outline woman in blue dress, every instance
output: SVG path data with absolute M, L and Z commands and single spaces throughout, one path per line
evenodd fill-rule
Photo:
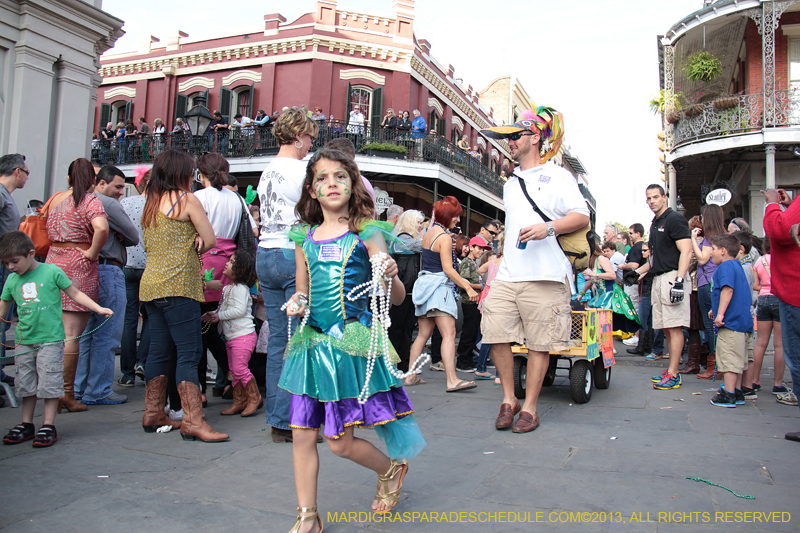
M 402 385 L 403 375 L 393 366 L 399 359 L 386 338 L 388 308 L 405 300 L 405 290 L 398 277 L 396 263 L 386 255 L 385 235 L 390 235 L 391 225 L 371 220 L 374 206 L 354 162 L 338 151 L 322 149 L 311 158 L 296 211 L 301 224 L 293 227 L 289 236 L 295 243 L 297 293 L 286 304 L 288 316 L 304 319 L 287 347 L 279 386 L 291 393 L 290 424 L 293 434 L 293 453 L 299 516 L 292 532 L 315 533 L 323 528 L 316 507 L 319 460 L 316 447 L 317 434 L 322 427 L 329 446 L 336 453 L 378 473 L 378 486 L 371 509 L 377 513 L 389 512 L 396 505 L 408 463 L 426 444 L 412 415 L 414 409 Z M 374 427 L 387 446 L 388 456 L 368 441 L 354 436 L 354 427 Z M 386 294 L 389 279 L 392 285 L 379 310 L 370 304 L 369 292 Z

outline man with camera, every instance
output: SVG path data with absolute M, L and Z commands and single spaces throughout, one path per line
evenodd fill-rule
M 576 231 L 589 223 L 589 210 L 574 178 L 569 172 L 548 160 L 559 152 L 563 135 L 563 118 L 553 108 L 541 107 L 523 112 L 520 120 L 511 125 L 492 128 L 480 132 L 487 137 L 507 140 L 512 156 L 520 165 L 505 184 L 503 194 L 507 240 L 500 269 L 483 304 L 482 334 L 484 343 L 492 345 L 491 355 L 502 383 L 503 401 L 495 424 L 498 430 L 512 427 L 513 433 L 527 433 L 540 425 L 535 405 L 549 364 L 549 352 L 568 348 L 571 322 L 571 291 L 572 267 L 555 236 Z M 514 396 L 512 343 L 526 344 L 528 349 L 526 398 L 522 407 Z M 551 221 L 547 222 L 532 205 L 533 201 Z M 513 422 L 517 412 L 520 418 Z

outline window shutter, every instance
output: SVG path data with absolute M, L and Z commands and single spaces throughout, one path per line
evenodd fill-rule
M 438 120 L 437 125 L 437 134 L 444 137 L 446 132 L 446 122 L 444 118 L 442 118 Z
M 484 166 L 489 166 L 490 157 L 490 153 L 487 151 L 483 153 L 481 159 Z
M 383 86 L 373 89 L 372 94 L 372 110 L 370 120 L 371 121 L 370 125 L 373 129 L 380 125 L 382 118 L 382 110 L 383 106 L 382 101 L 382 96 Z
M 254 106 L 254 83 L 251 83 L 251 86 L 249 91 L 249 95 L 247 115 L 249 118 L 253 118 L 254 114 L 252 113 Z
M 184 117 L 187 111 L 188 101 L 188 97 L 184 94 L 177 93 L 176 98 L 175 113 L 173 123 L 175 119 Z
M 429 119 L 427 125 L 428 130 L 435 129 L 437 124 L 436 120 L 437 118 L 436 111 L 432 109 L 429 115 Z
M 220 93 L 220 99 L 219 110 L 223 117 L 228 120 L 229 124 L 231 121 L 231 109 L 232 91 L 225 88 L 221 88 Z
M 100 130 L 104 129 L 110 120 L 111 116 L 111 105 L 103 103 L 101 106 L 100 118 L 99 127 Z
M 125 108 L 125 119 L 127 120 L 129 119 L 133 121 L 133 112 L 132 114 L 133 106 L 133 102 L 134 101 L 130 100 L 126 103 Z
M 204 105 L 207 109 L 211 109 L 209 98 L 209 90 L 207 89 L 203 94 L 203 98 L 205 99 L 205 103 Z
M 348 82 L 347 86 L 346 101 L 344 109 L 344 115 L 343 120 L 346 127 L 349 122 L 350 104 L 352 96 L 352 85 Z

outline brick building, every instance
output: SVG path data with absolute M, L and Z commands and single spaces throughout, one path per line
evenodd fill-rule
M 760 190 L 766 187 L 782 187 L 794 194 L 800 192 L 800 175 L 797 171 L 800 154 L 800 47 L 800 1 L 775 2 L 768 0 L 719 0 L 715 2 L 704 1 L 701 9 L 674 24 L 665 35 L 659 37 L 659 63 L 661 71 L 661 87 L 665 92 L 666 174 L 673 204 L 680 198 L 688 217 L 697 214 L 711 191 L 723 188 L 731 192 L 730 201 L 723 206 L 726 218 L 742 217 L 748 220 L 756 234 L 762 234 L 763 200 Z M 720 73 L 710 81 L 690 80 L 686 68 L 698 52 L 707 52 L 718 59 Z M 670 106 L 670 95 L 677 95 L 681 106 Z
M 335 0 L 317 0 L 313 11 L 289 23 L 281 14 L 265 15 L 263 32 L 192 41 L 182 31 L 166 39 L 166 46 L 154 47 L 157 37 L 146 38 L 135 53 L 102 56 L 100 73 L 104 81 L 99 89 L 94 122 L 97 131 L 106 123 L 144 116 L 150 125 L 159 117 L 170 131 L 176 120 L 202 99 L 209 110 L 218 110 L 231 121 L 236 113 L 252 118 L 259 108 L 270 114 L 288 106 L 321 107 L 326 117 L 318 143 L 333 135 L 347 134 L 349 112 L 358 104 L 365 112 L 366 126 L 351 138 L 362 149 L 356 159 L 362 172 L 397 204 L 429 213 L 432 202 L 444 195 L 458 196 L 470 218 L 469 232 L 474 232 L 488 218 L 502 218 L 502 170 L 514 168 L 505 142 L 486 139 L 477 132 L 500 122 L 473 87 L 456 78 L 453 66 L 440 63 L 431 54 L 432 43 L 414 36 L 414 0 L 393 0 L 391 13 L 381 15 L 348 11 Z M 223 149 L 239 182 L 253 185 L 275 150 L 267 129 L 247 138 L 233 131 L 220 148 L 219 139 L 209 149 Z M 381 130 L 380 123 L 388 107 L 398 112 L 417 109 L 426 120 L 429 133 L 423 149 L 416 152 L 407 140 Z M 365 149 L 373 142 L 390 142 L 407 151 L 398 158 L 377 157 L 375 152 Z M 471 158 L 454 145 L 465 134 L 471 146 L 479 146 L 480 159 Z M 130 155 L 136 161 L 150 159 L 157 148 L 137 146 Z

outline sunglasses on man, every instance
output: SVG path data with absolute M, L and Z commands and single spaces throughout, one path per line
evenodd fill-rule
M 536 133 L 532 132 L 517 132 L 512 134 L 508 135 L 508 139 L 516 141 L 520 140 L 522 136 L 536 135 Z

